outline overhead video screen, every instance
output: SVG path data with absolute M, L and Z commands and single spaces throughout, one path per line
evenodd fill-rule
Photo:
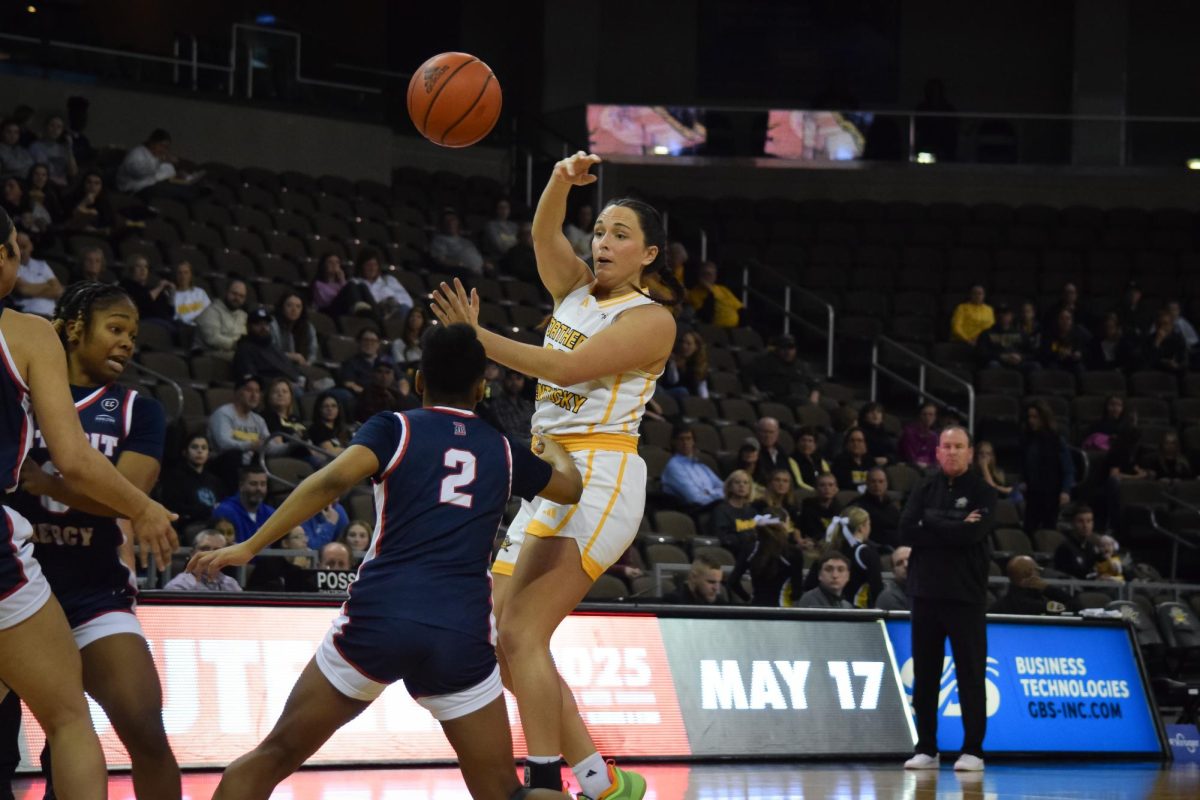
M 662 106 L 590 105 L 586 108 L 590 152 L 601 154 L 646 155 L 680 155 L 689 153 L 707 141 L 707 132 L 699 108 L 670 108 Z

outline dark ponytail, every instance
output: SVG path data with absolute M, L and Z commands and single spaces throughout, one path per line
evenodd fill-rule
M 81 320 L 85 331 L 90 327 L 92 314 L 97 307 L 105 308 L 122 301 L 132 303 L 129 295 L 121 286 L 92 281 L 85 281 L 72 284 L 68 286 L 57 302 L 52 319 L 53 324 L 64 347 L 68 347 L 67 327 L 72 321 Z
M 625 207 L 637 216 L 647 247 L 654 246 L 658 249 L 656 257 L 643 271 L 643 279 L 656 276 L 669 293 L 668 297 L 661 297 L 651 293 L 639 291 L 639 293 L 663 305 L 675 306 L 683 302 L 684 288 L 675 275 L 667 259 L 668 242 L 666 230 L 661 214 L 652 206 L 644 201 L 632 198 L 618 198 L 608 202 L 605 207 Z

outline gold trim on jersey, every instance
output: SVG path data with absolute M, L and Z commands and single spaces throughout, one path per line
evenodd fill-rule
M 603 528 L 612 511 L 621 491 L 623 477 L 628 457 L 626 452 L 622 457 L 615 482 L 616 486 L 598 523 L 581 554 L 581 560 L 583 568 L 593 581 L 598 580 L 599 576 L 605 572 L 605 568 L 590 557 L 589 552 Z
M 568 452 L 599 451 L 605 451 L 637 454 L 638 437 L 634 436 L 615 433 L 589 433 L 585 434 L 544 435 L 548 438 L 558 443 Z
M 592 296 L 595 300 L 598 307 L 603 308 L 607 308 L 629 300 L 635 297 L 645 297 L 637 291 L 633 291 L 626 294 L 616 297 L 601 301 Z

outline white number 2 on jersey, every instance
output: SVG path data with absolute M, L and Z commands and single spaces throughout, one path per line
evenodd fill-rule
M 473 499 L 471 495 L 461 491 L 475 480 L 476 472 L 476 456 L 470 452 L 457 449 L 450 449 L 444 455 L 444 466 L 456 471 L 446 476 L 441 483 L 440 502 L 454 505 L 465 508 L 471 508 Z

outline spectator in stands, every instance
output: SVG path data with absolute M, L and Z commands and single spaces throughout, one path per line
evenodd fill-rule
M 1175 330 L 1174 323 L 1169 311 L 1163 309 L 1158 312 L 1155 318 L 1153 331 L 1147 334 L 1143 341 L 1141 359 L 1143 369 L 1158 370 L 1180 376 L 1186 372 L 1189 362 L 1187 346 L 1183 335 Z
M 1006 499 L 1015 504 L 1019 504 L 1023 502 L 1022 494 L 1018 488 L 1010 485 L 1003 469 L 997 464 L 993 445 L 988 441 L 984 440 L 979 442 L 975 449 L 975 465 L 979 471 L 984 481 L 996 491 L 999 499 Z
M 0 178 L 16 177 L 21 178 L 27 175 L 36 161 L 29 149 L 21 143 L 21 127 L 18 122 L 10 118 L 5 120 L 0 126 Z
M 825 533 L 833 518 L 839 514 L 844 506 L 837 501 L 838 485 L 836 477 L 829 473 L 823 473 L 817 480 L 815 496 L 806 498 L 801 502 L 798 527 L 801 536 L 808 543 L 814 545 L 824 540 Z
M 951 340 L 964 342 L 971 345 L 975 345 L 979 335 L 996 324 L 993 308 L 986 303 L 984 286 L 976 285 L 970 288 L 967 301 L 959 304 L 954 310 L 951 321 Z
M 1190 322 L 1182 316 L 1181 303 L 1177 300 L 1173 299 L 1168 301 L 1165 307 L 1171 316 L 1174 324 L 1174 329 L 1183 336 L 1188 351 L 1193 357 L 1200 345 L 1200 336 Z
M 294 386 L 303 386 L 304 379 L 297 366 L 287 355 L 276 347 L 271 336 L 272 315 L 266 307 L 260 306 L 248 315 L 247 332 L 237 343 L 233 360 L 233 372 L 239 375 L 254 374 L 266 379 L 282 377 L 292 382 Z
M 491 265 L 487 263 L 473 242 L 461 233 L 461 223 L 457 212 L 447 208 L 442 214 L 438 233 L 433 236 L 429 248 L 430 256 L 437 266 L 458 277 L 481 276 L 487 271 L 491 271 Z M 591 236 L 589 232 L 588 241 L 589 254 Z
M 743 470 L 734 470 L 725 480 L 723 486 L 724 500 L 714 508 L 709 518 L 708 535 L 719 539 L 721 546 L 736 554 L 746 541 L 752 541 L 758 512 L 752 504 L 753 482 L 750 474 Z
M 1054 326 L 1043 331 L 1039 357 L 1043 367 L 1077 373 L 1083 372 L 1083 356 L 1091 337 L 1085 329 L 1075 323 L 1074 315 L 1068 308 L 1058 312 Z
M 1173 430 L 1169 430 L 1163 433 L 1156 452 L 1146 460 L 1143 465 L 1152 478 L 1156 479 L 1163 483 L 1172 484 L 1178 481 L 1187 481 L 1195 478 L 1195 473 L 1187 457 L 1182 454 L 1179 434 Z
M 868 471 L 866 491 L 858 498 L 853 501 L 852 505 L 859 506 L 869 514 L 871 523 L 871 537 L 874 544 L 887 551 L 899 545 L 899 529 L 900 507 L 888 493 L 889 485 L 887 473 L 881 466 L 875 466 Z
M 319 397 L 314 408 L 314 418 L 308 429 L 309 441 L 315 446 L 336 457 L 350 444 L 352 433 L 345 420 L 345 415 L 340 402 L 335 394 L 326 391 Z
M 1025 615 L 1055 615 L 1077 610 L 1077 605 L 1071 596 L 1055 587 L 1049 586 L 1041 576 L 1039 567 L 1032 557 L 1018 554 L 1009 560 L 1006 570 L 1010 582 L 1006 594 L 988 609 L 991 613 Z
M 1054 556 L 1054 568 L 1060 572 L 1082 580 L 1093 574 L 1095 564 L 1098 559 L 1098 544 L 1095 538 L 1095 518 L 1092 510 L 1088 505 L 1079 504 L 1073 511 L 1070 530 L 1056 550 Z
M 1098 481 L 1091 499 L 1098 512 L 1098 525 L 1101 530 L 1113 529 L 1119 524 L 1121 507 L 1120 498 L 1120 486 L 1123 481 L 1152 479 L 1153 475 L 1139 464 L 1137 458 L 1142 432 L 1137 426 L 1137 413 L 1127 415 L 1126 423 L 1118 434 L 1112 438 L 1108 451 L 1099 462 L 1095 471 Z
M 499 259 L 499 266 L 500 274 L 520 280 L 532 283 L 540 283 L 533 243 L 531 222 L 523 222 L 518 225 L 517 242 Z
M 797 500 L 790 472 L 783 467 L 771 473 L 758 500 L 754 501 L 754 506 L 760 515 L 769 516 L 778 521 L 786 533 L 793 535 L 798 528 L 801 515 L 801 507 Z
M 90 169 L 84 176 L 76 192 L 65 201 L 65 208 L 70 215 L 64 226 L 69 230 L 90 233 L 102 236 L 110 236 L 120 231 L 125 225 L 125 220 L 116 209 L 106 189 L 102 174 Z
M 689 425 L 679 425 L 674 428 L 672 439 L 672 456 L 665 466 L 660 480 L 664 492 L 682 501 L 686 509 L 692 512 L 709 509 L 724 500 L 724 490 L 722 481 L 710 468 L 696 457 L 694 434 Z
M 401 369 L 416 369 L 419 364 L 422 352 L 421 343 L 422 336 L 429 326 L 428 314 L 419 306 L 414 306 L 408 313 L 405 319 L 401 335 L 392 341 L 390 350 L 392 361 Z
M 885 411 L 882 403 L 872 401 L 863 405 L 859 412 L 858 419 L 858 427 L 866 437 L 869 459 L 878 465 L 885 466 L 895 460 L 897 442 L 896 437 L 886 431 L 883 424 Z
M 196 591 L 241 592 L 241 587 L 234 578 L 219 571 L 214 578 L 196 575 L 184 570 L 171 579 L 163 588 L 168 591 Z M 203 530 L 196 534 L 192 547 L 195 554 L 214 551 L 226 546 L 225 538 L 220 532 L 213 530 Z
M 921 407 L 915 421 L 904 426 L 898 445 L 898 455 L 901 461 L 911 464 L 923 470 L 932 467 L 936 462 L 936 454 L 939 438 L 935 427 L 939 410 L 934 403 L 926 402 Z
M 34 244 L 28 234 L 18 233 L 17 242 L 20 253 L 20 264 L 12 296 L 18 308 L 23 312 L 50 318 L 53 314 L 57 299 L 62 295 L 64 288 L 47 262 L 43 260 L 33 258 Z
M 1155 322 L 1155 313 L 1144 301 L 1140 286 L 1134 281 L 1130 281 L 1127 286 L 1126 293 L 1121 302 L 1115 309 L 1121 319 L 1122 327 L 1136 337 L 1150 332 Z
M 43 164 L 36 164 L 31 169 L 28 176 L 28 189 L 26 193 L 30 202 L 31 214 L 42 222 L 42 231 L 63 222 L 65 217 L 63 202 L 62 189 L 50 181 L 48 167 Z
M 193 267 L 187 260 L 182 260 L 176 265 L 173 297 L 174 309 L 174 319 L 179 323 L 186 325 L 194 325 L 199 316 L 212 302 L 204 288 L 193 285 Z
M 339 385 L 352 392 L 356 396 L 360 396 L 370 382 L 371 375 L 377 363 L 388 360 L 387 356 L 380 354 L 382 340 L 378 332 L 372 327 L 361 328 L 356 337 L 359 351 L 343 363 L 338 373 Z
M 885 588 L 876 601 L 876 607 L 882 610 L 893 611 L 906 611 L 911 609 L 911 601 L 907 594 L 907 571 L 911 550 L 910 546 L 899 546 L 892 552 L 891 563 L 892 579 L 885 582 Z
M 13 176 L 3 180 L 3 191 L 0 197 L 0 207 L 9 215 L 18 231 L 22 231 L 38 237 L 41 232 L 38 226 L 38 222 L 33 216 L 33 208 L 30 200 L 25 194 L 22 180 Z
M 1024 492 L 1026 506 L 1025 531 L 1030 534 L 1039 529 L 1056 529 L 1060 508 L 1070 502 L 1070 493 L 1075 483 L 1075 467 L 1065 439 L 1059 432 L 1053 412 L 1044 401 L 1039 400 L 1024 404 L 1025 425 L 1022 437 Z
M 697 284 L 687 293 L 687 300 L 696 310 L 696 316 L 699 321 L 712 324 L 724 328 L 737 328 L 740 324 L 740 311 L 744 306 L 740 299 L 727 286 L 717 283 L 718 267 L 713 261 L 707 261 L 701 266 Z
M 401 410 L 401 398 L 395 389 L 396 377 L 394 365 L 387 361 L 381 360 L 374 366 L 369 383 L 355 404 L 355 421 L 362 423 L 378 412 Z
M 283 591 L 288 590 L 299 591 L 307 587 L 305 576 L 313 566 L 313 560 L 310 556 L 301 555 L 282 557 L 274 556 L 260 557 L 253 566 L 253 570 L 247 580 L 247 589 L 254 591 Z M 301 551 L 309 549 L 306 532 L 302 526 L 296 526 L 271 549 Z
M 16 122 L 19 127 L 20 133 L 19 140 L 21 145 L 27 148 L 31 147 L 37 140 L 37 135 L 33 130 L 31 125 L 35 112 L 32 106 L 23 103 L 16 106 L 11 115 L 11 119 Z
M 1049 332 L 1056 329 L 1061 311 L 1066 310 L 1071 312 L 1073 320 L 1086 329 L 1090 330 L 1092 321 L 1078 301 L 1079 295 L 1077 287 L 1074 283 L 1066 282 L 1061 289 L 1059 301 L 1048 309 L 1043 317 L 1041 326 L 1042 332 Z
M 1112 441 L 1128 424 L 1129 419 L 1126 413 L 1124 398 L 1118 395 L 1111 395 L 1106 398 L 1105 406 L 1101 418 L 1090 426 L 1087 430 L 1083 445 L 1084 449 L 1106 451 L 1111 447 Z
M 563 232 L 578 257 L 586 262 L 590 263 L 592 256 L 591 247 L 594 225 L 594 209 L 592 205 L 584 203 L 577 207 L 574 220 L 564 225 Z
M 677 586 L 674 591 L 662 597 L 662 602 L 669 604 L 690 605 L 727 605 L 721 594 L 723 580 L 723 568 L 721 563 L 706 555 L 699 555 L 693 561 L 686 580 Z
M 276 510 L 265 502 L 268 486 L 267 474 L 261 466 L 253 465 L 242 468 L 239 472 L 238 493 L 226 498 L 217 506 L 213 516 L 231 522 L 235 532 L 235 542 L 242 542 L 250 538 Z
M 534 410 L 533 400 L 525 393 L 526 377 L 522 373 L 511 369 L 506 371 L 502 384 L 502 391 L 488 400 L 487 409 L 490 417 L 499 430 L 515 442 L 528 446 L 531 440 L 531 420 Z
M 1031 353 L 1035 355 L 1040 351 L 1042 327 L 1038 319 L 1035 305 L 1029 301 L 1024 301 L 1020 307 L 1020 316 L 1018 322 L 1018 327 L 1029 343 L 1031 348 Z
M 270 320 L 270 336 L 273 347 L 299 368 L 307 367 L 316 362 L 320 356 L 316 329 L 309 320 L 303 299 L 297 292 L 289 291 L 281 296 L 276 303 L 273 315 Z
M 193 199 L 199 195 L 198 187 L 189 185 L 188 176 L 177 168 L 178 159 L 171 151 L 172 140 L 168 132 L 162 129 L 154 129 L 146 141 L 127 152 L 117 172 L 116 183 L 119 191 L 139 195 L 148 200 L 155 196 L 170 197 L 182 200 Z
M 752 473 L 758 483 L 765 485 L 774 471 L 778 469 L 785 469 L 791 474 L 793 481 L 799 483 L 800 479 L 799 467 L 793 459 L 779 447 L 780 424 L 776 418 L 763 416 L 756 424 L 755 431 L 759 447 L 755 471 Z
M 349 571 L 353 563 L 353 556 L 348 547 L 340 542 L 334 541 L 326 544 L 319 550 L 319 561 L 318 568 L 324 570 Z
M 264 420 L 256 411 L 261 402 L 261 384 L 258 377 L 244 374 L 237 379 L 233 401 L 219 407 L 211 413 L 208 422 L 208 439 L 219 453 L 212 466 L 216 473 L 227 485 L 238 468 L 249 465 L 254 457 L 265 449 L 269 436 L 269 431 Z
M 364 249 L 359 255 L 357 263 L 357 280 L 368 288 L 374 301 L 377 314 L 381 321 L 393 316 L 404 317 L 414 305 L 413 299 L 400 281 L 392 275 L 386 275 L 382 273 L 381 256 L 376 250 Z
M 117 283 L 107 271 L 107 260 L 104 252 L 99 246 L 93 246 L 85 249 L 81 254 L 79 280 L 102 282 L 112 284 Z
M 759 453 L 760 446 L 757 440 L 747 439 L 743 443 L 738 450 L 734 466 L 735 471 L 739 469 L 748 472 L 757 484 L 757 480 L 753 477 L 758 472 Z
M 292 384 L 287 378 L 279 376 L 270 380 L 267 387 L 265 408 L 262 415 L 266 423 L 273 444 L 285 444 L 284 440 L 276 435 L 283 433 L 302 439 L 306 436 L 307 428 L 298 415 Z M 287 443 L 288 454 L 297 454 L 301 457 L 306 454 L 305 450 L 291 443 Z
M 134 302 L 141 322 L 151 322 L 172 331 L 176 328 L 173 321 L 175 314 L 173 300 L 174 284 L 165 278 L 151 275 L 149 261 L 144 255 L 136 254 L 128 259 L 124 277 L 118 282 Z
M 46 121 L 43 137 L 31 145 L 30 152 L 36 162 L 47 166 L 52 181 L 59 186 L 66 186 L 78 175 L 78 166 L 75 160 L 70 135 L 66 133 L 65 124 L 62 117 L 58 115 L 51 115 Z
M 306 541 L 309 548 L 319 550 L 326 544 L 337 539 L 349 526 L 349 518 L 341 503 L 334 501 L 304 523 L 302 527 L 306 535 Z
M 844 434 L 842 452 L 833 459 L 832 471 L 837 480 L 838 486 L 844 489 L 854 489 L 860 492 L 865 491 L 867 482 L 867 472 L 873 464 L 867 453 L 867 440 L 864 432 L 858 428 L 852 428 Z
M 1034 358 L 1035 350 L 1026 334 L 1017 324 L 1013 310 L 1006 304 L 1000 303 L 995 307 L 996 323 L 980 334 L 976 342 L 976 361 L 985 368 L 1005 368 L 1016 369 L 1026 374 L 1041 367 Z
M 818 451 L 817 430 L 810 426 L 806 426 L 799 429 L 796 436 L 796 449 L 793 455 L 793 459 L 797 466 L 799 475 L 796 481 L 798 487 L 810 491 L 815 491 L 816 480 L 819 475 L 830 471 L 830 466 Z
M 511 213 L 511 203 L 507 198 L 501 197 L 496 201 L 492 218 L 485 223 L 482 233 L 482 240 L 485 251 L 489 257 L 496 258 L 502 257 L 518 243 L 518 224 L 510 219 Z
M 1097 560 L 1094 566 L 1096 580 L 1105 580 L 1124 584 L 1127 566 L 1119 553 L 1120 547 L 1116 539 L 1110 535 L 1102 535 L 1096 538 L 1097 544 Z
M 209 354 L 232 361 L 238 341 L 246 335 L 248 315 L 244 309 L 247 295 L 247 284 L 242 280 L 235 277 L 229 281 L 223 298 L 213 301 L 196 319 L 199 339 Z
M 206 468 L 211 454 L 208 438 L 201 433 L 189 437 L 183 453 L 183 460 L 175 465 L 159 482 L 164 505 L 177 514 L 176 528 L 181 531 L 192 525 L 209 520 L 225 489 L 220 479 Z
M 354 520 L 349 523 L 338 536 L 337 540 L 348 546 L 356 558 L 366 551 L 370 544 L 374 529 L 373 523 L 363 520 Z
M 312 286 L 312 302 L 315 309 L 322 312 L 329 312 L 339 295 L 347 285 L 348 281 L 343 268 L 341 257 L 335 253 L 325 253 L 320 259 Z
M 737 554 L 737 561 L 728 582 L 729 590 L 754 606 L 779 607 L 786 598 L 786 605 L 791 605 L 792 587 L 796 587 L 794 594 L 798 597 L 803 575 L 804 551 L 793 536 L 789 535 L 782 525 L 762 525 L 756 529 L 755 541 L 744 545 Z M 747 594 L 740 580 L 748 571 L 751 577 L 753 595 Z
M 813 403 L 819 402 L 819 395 L 816 389 L 811 387 L 806 367 L 802 361 L 798 360 L 796 340 L 789 334 L 782 334 L 774 340 L 772 349 L 750 363 L 743 376 L 746 384 L 771 399 L 792 404 L 797 398 L 806 397 Z
M 846 556 L 839 552 L 833 550 L 821 557 L 812 568 L 818 575 L 818 585 L 800 596 L 795 605 L 800 608 L 834 608 L 849 609 L 854 607 L 843 598 L 843 591 L 850 579 L 850 563 Z
M 1137 341 L 1125 333 L 1118 314 L 1111 311 L 1105 314 L 1101 327 L 1101 334 L 1088 342 L 1085 352 L 1084 363 L 1088 370 L 1118 370 L 1123 371 L 1134 367 L 1139 357 Z
M 658 385 L 680 399 L 690 396 L 705 398 L 709 396 L 707 382 L 708 366 L 707 347 L 701 336 L 694 329 L 681 332 L 677 339 L 675 347 L 666 364 Z
M 833 519 L 827 531 L 821 554 L 838 553 L 846 557 L 850 568 L 849 578 L 842 591 L 842 597 L 855 608 L 872 608 L 883 589 L 882 569 L 878 552 L 869 542 L 872 530 L 870 516 L 863 508 L 851 507 Z M 819 570 L 813 569 L 806 575 L 803 588 L 808 591 L 818 586 Z
M 71 136 L 73 153 L 76 160 L 80 165 L 90 164 L 95 157 L 96 153 L 85 133 L 89 106 L 90 104 L 87 98 L 80 96 L 72 96 L 67 99 L 67 122 L 68 132 Z

